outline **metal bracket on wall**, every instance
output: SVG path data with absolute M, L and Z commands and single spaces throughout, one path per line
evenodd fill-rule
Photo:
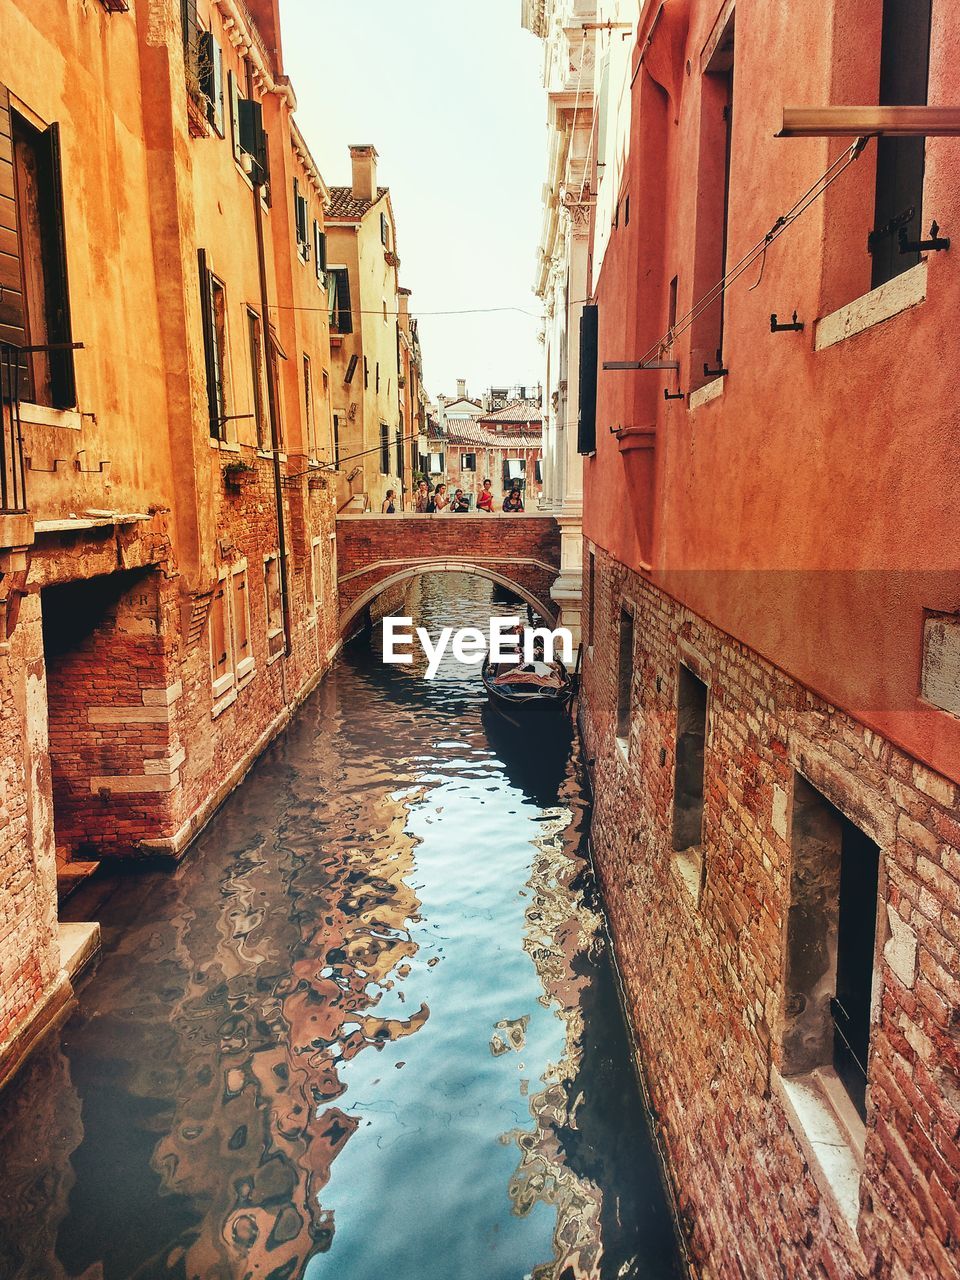
M 86 468 L 82 465 L 81 456 L 86 452 L 85 448 L 77 451 L 77 456 L 74 462 L 75 469 L 78 473 L 85 474 L 101 474 L 110 464 L 110 460 L 101 460 L 98 467 Z
M 705 362 L 703 366 L 704 376 L 713 378 L 724 377 L 728 376 L 729 370 L 723 366 L 722 352 L 719 348 L 716 354 L 717 364 L 717 368 L 712 368 Z
M 665 387 L 664 392 L 664 401 L 681 400 L 685 399 L 686 394 L 682 390 L 675 393 L 670 393 Z
M 951 243 L 950 237 L 941 237 L 939 224 L 933 220 L 930 232 L 930 238 L 926 240 L 909 241 L 906 226 L 900 225 L 898 233 L 899 254 L 904 254 L 930 251 L 935 252 L 949 250 Z
M 772 313 L 770 319 L 770 329 L 772 333 L 783 332 L 802 332 L 805 326 L 803 322 L 799 322 L 797 316 L 797 311 L 793 312 L 792 322 L 786 323 L 779 323 L 777 313 Z
M 66 460 L 60 458 L 54 459 L 52 467 L 38 467 L 33 464 L 33 460 L 31 456 L 26 456 L 25 460 L 27 469 L 32 472 L 39 473 L 54 474 L 58 471 L 60 464 L 65 464 Z

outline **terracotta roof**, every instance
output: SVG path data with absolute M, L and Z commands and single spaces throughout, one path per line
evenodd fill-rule
M 467 419 L 448 422 L 441 438 L 451 445 L 469 445 L 487 448 L 520 449 L 540 449 L 542 445 L 542 433 L 538 430 L 530 430 L 526 432 L 494 430 L 487 429 L 479 422 Z
M 523 425 L 542 424 L 542 410 L 538 401 L 530 399 L 514 401 L 504 408 L 485 415 L 479 420 L 484 424 L 488 423 L 508 425 L 510 424 Z
M 359 220 L 381 199 L 389 192 L 387 187 L 378 187 L 377 200 L 371 201 L 354 198 L 352 187 L 331 186 L 329 190 L 329 199 L 326 207 L 328 219 Z

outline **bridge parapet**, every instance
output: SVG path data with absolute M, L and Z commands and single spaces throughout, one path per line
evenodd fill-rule
M 467 572 L 502 585 L 527 601 L 543 619 L 553 624 L 557 618 L 550 591 L 560 572 L 560 528 L 554 516 L 537 513 L 453 514 L 421 515 L 410 513 L 390 515 L 366 514 L 338 516 L 337 525 L 341 633 L 347 633 L 363 610 L 384 591 L 397 584 L 430 572 Z

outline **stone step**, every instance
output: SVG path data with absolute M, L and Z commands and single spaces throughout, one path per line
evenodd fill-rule
M 62 902 L 69 896 L 98 869 L 100 862 L 78 861 L 69 861 L 63 864 L 58 861 L 57 872 L 57 884 L 58 898 Z

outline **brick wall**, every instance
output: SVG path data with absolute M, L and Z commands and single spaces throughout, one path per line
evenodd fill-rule
M 960 1275 L 960 820 L 956 785 L 919 765 L 595 548 L 593 647 L 585 658 L 583 724 L 596 795 L 593 843 L 632 1017 L 692 1252 L 704 1276 L 835 1278 L 862 1274 L 899 1280 Z M 865 1149 L 856 1236 L 810 1159 L 778 1086 L 785 1018 L 785 945 L 791 884 L 791 802 L 798 771 L 879 844 L 881 853 L 878 967 L 875 977 Z M 705 763 L 704 884 L 698 905 L 671 846 L 679 660 L 707 682 L 710 693 Z M 635 669 L 628 759 L 615 740 L 619 614 L 624 597 L 636 606 Z
M 43 698 L 42 640 L 37 601 L 26 600 L 12 642 L 0 648 L 0 1080 L 5 1066 L 5 1049 L 38 1008 L 44 996 L 52 989 L 59 969 L 59 954 L 56 938 L 54 843 L 37 830 L 44 811 L 44 771 L 40 755 L 42 728 L 36 724 L 34 701 Z
M 409 516 L 342 517 L 337 520 L 339 587 L 341 618 L 349 617 L 352 607 L 380 583 L 418 561 L 464 561 L 467 571 L 471 564 L 499 574 L 550 607 L 550 590 L 560 570 L 560 530 L 555 518 L 546 516 L 474 515 Z

